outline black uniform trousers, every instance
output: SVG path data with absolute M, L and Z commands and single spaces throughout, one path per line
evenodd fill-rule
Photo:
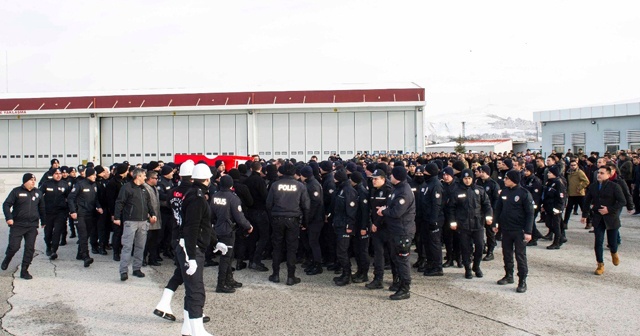
M 112 239 L 112 243 L 113 251 L 114 255 L 120 255 L 122 248 L 122 241 L 121 243 L 123 232 L 123 225 L 124 221 L 121 220 L 122 225 L 117 225 L 113 224 L 112 226 L 113 232 Z
M 568 199 L 568 203 L 565 209 L 564 219 L 565 227 L 569 220 L 571 215 L 574 208 L 575 207 L 577 213 L 577 207 L 579 207 L 582 213 L 583 211 L 584 213 L 583 205 L 584 207 L 584 196 L 569 196 Z
M 300 228 L 299 218 L 293 217 L 273 217 L 272 227 L 273 231 L 272 235 L 273 255 L 272 265 L 274 274 L 278 274 L 280 269 L 280 264 L 283 258 L 282 254 L 286 241 L 286 257 L 288 273 L 288 277 L 293 277 L 295 274 L 296 255 L 298 247 L 298 239 Z
M 562 242 L 561 237 L 564 236 L 564 231 L 562 223 L 561 214 L 555 214 L 545 211 L 546 215 L 545 216 L 545 223 L 548 228 L 553 232 L 554 236 L 554 242 L 561 246 Z
M 158 244 L 159 238 L 161 234 L 161 229 L 151 230 L 151 229 L 147 231 L 147 240 L 145 246 L 145 251 L 144 255 L 147 259 L 149 263 L 154 263 L 158 261 L 159 254 L 158 249 Z
M 370 235 L 368 232 L 364 235 L 361 235 L 361 231 L 359 229 L 353 239 L 354 245 L 353 247 L 357 263 L 358 271 L 364 274 L 368 274 L 370 263 L 368 252 L 370 240 Z
M 442 270 L 442 244 L 441 240 L 442 234 L 441 226 L 434 227 L 430 227 L 425 223 L 422 227 L 423 244 L 425 252 L 426 260 L 426 270 Z
M 460 232 L 460 244 L 462 255 L 462 262 L 465 267 L 469 267 L 471 264 L 471 256 L 473 253 L 473 258 L 474 264 L 479 265 L 482 258 L 483 251 L 484 245 L 484 229 L 476 230 L 470 230 L 458 228 Z
M 416 220 L 415 222 L 416 228 L 416 232 L 414 240 L 419 259 L 426 259 L 426 238 L 423 233 L 424 230 L 427 225 L 421 221 Z
M 250 236 L 250 242 L 255 243 L 255 249 L 253 252 L 252 261 L 258 264 L 262 262 L 265 250 L 269 242 L 270 232 L 269 220 L 267 212 L 264 210 L 255 210 L 249 209 L 247 213 L 248 219 L 254 228 L 254 230 Z
M 540 212 L 540 207 L 538 206 L 537 205 L 534 214 L 534 219 L 532 231 L 532 240 L 535 241 L 536 241 L 544 236 L 538 229 L 536 223 L 537 222 L 536 220 L 537 216 Z
M 36 238 L 38 234 L 38 229 L 37 224 L 34 226 L 22 226 L 14 224 L 10 226 L 8 245 L 6 251 L 6 259 L 11 260 L 21 247 L 22 240 L 24 239 L 25 245 L 23 256 L 22 265 L 27 266 L 31 264 L 34 255 Z
M 183 284 L 182 271 L 181 272 L 180 261 L 176 252 L 174 259 L 176 266 L 174 270 L 174 273 L 168 282 L 165 288 L 169 289 L 175 292 L 179 286 Z M 175 251 L 178 246 L 178 240 L 172 238 L 171 245 L 172 243 L 172 249 Z M 201 267 L 199 264 L 198 267 Z M 204 267 L 203 263 L 202 267 Z
M 349 248 L 352 236 L 346 232 L 344 228 L 340 229 L 336 229 L 335 234 L 337 238 L 336 245 L 336 255 L 337 261 L 341 268 L 343 272 L 350 275 L 351 273 L 351 264 L 349 256 Z
M 227 253 L 220 256 L 218 275 L 218 284 L 224 284 L 229 277 L 231 276 L 232 272 L 232 262 L 234 258 L 234 246 L 236 239 L 234 230 L 230 235 L 218 236 L 218 241 L 226 245 L 227 245 L 228 249 Z
M 44 233 L 45 246 L 53 252 L 57 251 L 62 233 L 65 228 L 68 214 L 66 211 L 56 211 L 58 212 L 48 213 L 46 215 Z
M 390 252 L 391 260 L 395 268 L 396 272 L 393 276 L 398 276 L 400 281 L 404 283 L 407 286 L 409 286 L 411 282 L 411 277 L 410 272 L 411 268 L 410 259 L 410 252 L 405 256 L 400 255 L 400 242 L 404 241 L 408 239 L 411 240 L 412 237 L 408 236 L 396 235 L 391 234 L 388 246 L 389 246 Z
M 89 258 L 88 240 L 89 236 L 89 232 L 95 228 L 96 217 L 92 215 L 82 215 L 78 214 L 76 227 L 78 238 L 78 255 L 82 258 Z
M 322 254 L 324 258 L 327 263 L 336 263 L 336 236 L 333 228 L 330 222 L 324 224 L 321 233 L 321 240 Z
M 446 253 L 449 260 L 459 260 L 461 255 L 460 238 L 460 233 L 456 230 L 451 230 L 449 223 L 445 223 L 443 227 L 443 238 L 445 243 Z
M 485 226 L 485 232 L 487 249 L 487 253 L 493 253 L 494 250 L 497 245 L 496 234 L 491 226 Z
M 518 278 L 526 278 L 528 274 L 527 258 L 526 253 L 526 248 L 527 244 L 524 240 L 524 231 L 508 231 L 502 230 L 502 246 L 504 266 L 507 275 L 513 275 L 514 267 L 514 248 L 515 250 L 515 254 L 518 270 Z
M 162 207 L 160 213 L 162 222 L 161 231 L 159 234 L 158 239 L 159 249 L 169 255 L 172 250 L 172 246 L 171 241 L 172 237 L 173 223 L 175 222 L 175 218 L 171 210 L 167 210 Z
M 96 225 L 91 229 L 89 234 L 91 246 L 95 248 L 100 247 L 104 247 L 108 244 L 109 234 L 109 229 L 111 222 L 111 215 L 105 211 L 104 213 L 99 215 L 96 222 Z
M 388 249 L 389 233 L 385 230 L 381 230 L 379 227 L 376 232 L 371 233 L 371 239 L 374 252 L 374 278 L 376 279 L 383 280 L 384 273 L 385 257 L 385 247 Z M 395 264 L 393 264 L 393 260 L 391 260 L 392 268 L 392 273 L 395 277 Z
M 188 312 L 190 320 L 191 319 L 203 318 L 203 308 L 206 297 L 203 275 L 204 263 L 204 250 L 196 247 L 196 256 L 188 256 L 187 259 L 186 249 L 179 245 L 176 245 L 175 253 L 181 273 L 185 288 L 184 309 Z M 189 269 L 188 258 L 196 260 L 197 266 L 198 266 L 194 274 L 189 275 L 185 272 Z
M 315 223 L 309 223 L 306 231 L 307 231 L 308 242 L 311 253 L 313 257 L 313 261 L 317 263 L 322 263 L 322 255 L 320 242 L 321 232 L 325 222 L 321 222 Z

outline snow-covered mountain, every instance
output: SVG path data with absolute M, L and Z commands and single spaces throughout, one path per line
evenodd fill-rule
M 434 143 L 444 142 L 448 141 L 452 138 L 462 135 L 462 122 L 465 122 L 465 134 L 467 138 L 483 139 L 510 138 L 514 140 L 536 140 L 536 123 L 530 120 L 520 118 L 504 117 L 491 113 L 460 113 L 454 118 L 432 118 L 427 114 L 425 122 L 425 136 L 429 142 Z

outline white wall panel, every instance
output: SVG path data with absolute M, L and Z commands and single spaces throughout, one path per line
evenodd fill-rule
M 372 146 L 372 153 L 374 153 L 382 151 L 386 152 L 388 147 L 388 141 L 387 118 L 387 112 L 371 112 L 371 116 Z
M 173 161 L 174 150 L 173 145 L 174 140 L 173 121 L 173 117 L 169 116 L 158 116 L 157 119 L 157 127 L 158 155 L 158 159 L 168 162 Z
M 142 133 L 143 117 L 128 117 L 127 124 L 127 142 L 127 146 L 129 159 L 129 163 L 132 165 L 145 162 L 142 154 L 143 152 L 142 137 Z
M 257 130 L 257 146 L 258 154 L 262 157 L 269 159 L 274 156 L 273 141 L 273 119 L 271 113 L 259 113 L 256 118 Z
M 393 153 L 397 153 L 404 150 L 404 127 L 405 123 L 404 118 L 404 112 L 388 112 L 388 139 L 389 137 L 388 149 Z
M 155 161 L 159 160 L 158 152 L 158 142 L 160 137 L 164 137 L 165 134 L 158 133 L 158 117 L 152 116 L 154 117 L 142 117 L 142 136 L 143 154 L 142 152 L 144 162 Z
M 9 131 L 8 129 L 9 137 L 8 141 L 9 145 L 9 166 L 19 168 L 23 167 L 22 162 L 22 152 L 23 154 L 22 144 L 23 140 L 22 135 L 22 120 L 9 120 Z
M 236 127 L 235 131 L 236 141 L 236 146 L 235 155 L 248 155 L 248 123 L 246 114 L 236 114 Z
M 220 120 L 219 115 L 206 115 L 204 118 L 205 130 L 204 128 L 205 150 L 205 155 L 218 155 L 220 152 Z
M 196 115 L 194 116 L 189 116 L 189 130 L 188 134 L 189 144 L 188 150 L 189 154 L 193 154 L 200 155 L 204 154 L 204 115 Z
M 580 109 L 580 118 L 583 119 L 587 118 L 591 118 L 591 108 L 589 107 L 585 107 Z
M 101 156 L 100 163 L 104 166 L 109 166 L 114 163 L 113 138 L 113 118 L 100 118 L 100 126 Z M 52 133 L 56 130 L 53 125 L 54 120 L 52 120 Z
M 272 114 L 273 126 L 273 140 L 274 158 L 289 158 L 289 114 Z
M 236 122 L 235 115 L 220 115 L 220 130 L 221 152 L 224 155 L 232 155 L 235 153 L 236 143 L 235 132 L 236 126 Z
M 23 140 L 22 155 L 23 159 L 22 163 L 23 167 L 36 167 L 37 140 L 36 131 L 36 119 L 22 119 L 22 132 Z
M 174 154 L 189 154 L 189 146 L 188 144 L 189 140 L 188 136 L 189 130 L 189 116 L 175 116 L 173 119 L 173 135 L 174 133 L 173 142 L 173 150 Z
M 50 134 L 51 159 L 56 158 L 58 159 L 62 167 L 65 157 L 65 119 L 59 118 L 55 118 L 50 120 L 51 129 Z M 111 134 L 108 135 L 111 136 Z
M 594 118 L 598 118 L 603 117 L 603 107 L 601 106 L 595 106 L 591 108 L 591 117 Z
M 619 104 L 614 106 L 615 114 L 615 116 L 627 116 L 627 104 Z
M 113 136 L 113 142 L 114 162 L 121 163 L 124 161 L 128 161 L 127 136 L 127 117 L 114 117 L 113 120 L 112 134 Z
M 9 167 L 9 120 L 0 120 L 0 168 L 5 168 Z
M 338 149 L 340 156 L 344 159 L 351 158 L 355 153 L 355 139 L 354 141 L 355 131 L 354 133 L 355 125 L 354 114 L 355 113 L 351 112 L 338 113 Z
M 371 112 L 362 112 L 360 113 L 355 113 L 355 125 L 357 125 L 354 130 L 355 142 L 355 148 L 356 152 L 362 153 L 366 151 L 371 153 L 372 124 L 371 126 Z
M 322 118 L 321 114 L 317 113 L 305 113 L 305 130 L 306 158 L 309 159 L 315 154 L 318 158 L 322 158 L 322 136 L 321 132 Z
M 65 118 L 64 149 L 64 161 L 60 160 L 61 165 L 76 166 L 80 164 L 79 159 L 79 146 L 78 139 L 79 125 L 78 118 Z
M 89 118 L 79 118 L 79 130 L 78 135 L 79 151 L 78 155 L 80 163 L 84 160 L 88 162 L 94 160 L 90 156 L 90 149 L 93 145 L 93 140 L 90 135 L 90 127 Z M 98 164 L 94 162 L 95 166 Z
M 416 152 L 416 111 L 404 111 L 404 152 Z
M 290 129 L 289 146 L 290 154 L 289 152 L 289 157 L 298 160 L 306 161 L 311 157 L 306 155 L 305 140 L 306 136 L 305 123 L 305 113 L 290 113 L 289 116 L 289 125 Z
M 322 113 L 322 130 L 321 128 L 322 136 L 322 160 L 328 159 L 330 155 L 337 152 L 338 148 L 338 126 L 337 122 L 338 122 L 336 113 Z
M 614 105 L 605 105 L 607 106 L 603 106 L 603 117 L 614 117 L 615 115 L 615 109 Z
M 39 168 L 50 168 L 51 140 L 51 124 L 50 119 L 37 119 L 36 121 L 37 135 L 37 155 L 36 166 Z

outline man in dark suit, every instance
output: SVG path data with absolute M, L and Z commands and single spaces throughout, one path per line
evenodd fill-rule
M 621 225 L 619 216 L 622 208 L 626 203 L 626 199 L 620 186 L 614 182 L 608 181 L 612 173 L 611 168 L 607 166 L 603 166 L 598 169 L 597 183 L 593 183 L 589 186 L 585 199 L 585 204 L 592 216 L 592 220 L 595 236 L 595 252 L 598 265 L 594 273 L 601 276 L 604 272 L 603 253 L 603 245 L 605 232 L 606 232 L 612 258 L 612 262 L 616 267 L 620 262 L 619 256 L 617 251 L 618 247 L 617 241 L 618 231 Z M 589 213 L 586 210 L 582 215 L 581 222 L 584 224 Z

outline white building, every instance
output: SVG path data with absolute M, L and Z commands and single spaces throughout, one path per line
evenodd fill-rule
M 492 140 L 468 140 L 464 142 L 465 152 L 471 151 L 474 152 L 479 152 L 483 151 L 487 153 L 491 151 L 497 153 L 508 152 L 513 149 L 512 140 L 510 139 L 494 139 Z M 457 141 L 430 145 L 425 147 L 425 152 L 445 152 L 449 153 L 455 151 L 455 147 L 458 145 Z
M 174 154 L 235 155 L 257 154 L 267 158 L 294 158 L 307 161 L 313 154 L 323 159 L 335 152 L 347 158 L 358 152 L 386 152 L 390 153 L 419 152 L 423 151 L 423 108 L 425 104 L 425 91 L 413 83 L 404 86 L 370 88 L 297 91 L 211 92 L 157 92 L 90 95 L 20 96 L 0 97 L 0 168 L 48 168 L 52 158 L 57 158 L 62 165 L 74 166 L 87 161 L 99 162 L 104 165 L 127 160 L 132 163 L 147 162 L 153 160 L 171 161 Z

